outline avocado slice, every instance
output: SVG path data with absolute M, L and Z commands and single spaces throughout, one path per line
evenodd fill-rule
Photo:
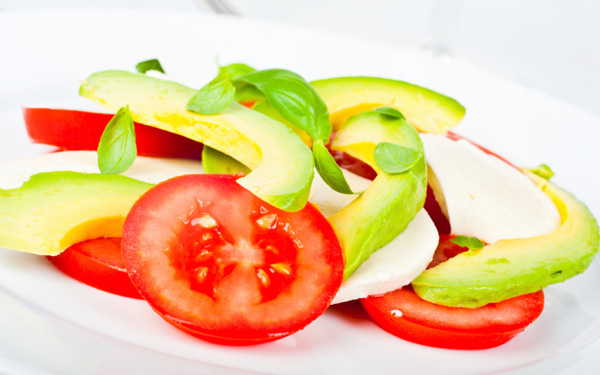
M 374 149 L 379 142 L 388 142 L 423 151 L 423 145 L 416 130 L 404 120 L 369 111 L 351 117 L 337 133 L 332 143 L 332 149 L 342 151 L 365 162 L 375 169 L 377 176 L 365 192 L 342 210 L 328 218 L 340 240 L 345 257 L 344 279 L 348 278 L 372 253 L 387 244 L 403 231 L 424 205 L 427 187 L 426 176 L 426 164 L 424 157 L 408 171 L 397 174 L 390 174 L 380 171 L 374 160 Z
M 294 132 L 284 125 L 266 116 L 235 103 L 219 114 L 210 116 L 200 115 L 186 110 L 186 106 L 191 97 L 195 94 L 195 90 L 175 82 L 160 79 L 141 74 L 124 71 L 103 71 L 91 75 L 80 87 L 80 94 L 112 111 L 116 111 L 121 107 L 129 105 L 134 121 L 175 133 L 205 144 L 232 157 L 250 168 L 252 172 L 246 176 L 237 180 L 241 185 L 265 201 L 281 209 L 295 211 L 302 209 L 307 201 L 313 174 L 314 165 L 310 149 L 302 142 Z
M 42 255 L 57 255 L 73 244 L 89 239 L 104 237 L 120 237 L 124 220 L 135 201 L 153 185 L 120 175 L 92 174 L 73 172 L 48 172 L 34 175 L 19 188 L 4 190 L 0 189 L 0 247 Z
M 202 151 L 202 166 L 205 173 L 214 174 L 235 174 L 240 173 L 247 174 L 251 172 L 249 168 L 233 158 L 223 153 L 205 145 Z
M 550 197 L 558 209 L 561 217 L 561 225 L 557 230 L 545 235 L 522 239 L 501 240 L 480 250 L 463 253 L 422 273 L 412 284 L 415 291 L 421 298 L 440 305 L 473 308 L 500 301 L 513 297 L 537 291 L 551 284 L 558 283 L 583 272 L 590 264 L 598 251 L 599 245 L 599 229 L 595 219 L 589 210 L 571 194 L 546 180 L 526 171 L 529 177 Z
M 419 131 L 427 133 L 443 134 L 457 125 L 462 119 L 465 113 L 465 108 L 454 99 L 425 88 L 405 82 L 389 79 L 370 77 L 341 77 L 314 81 L 311 84 L 327 105 L 330 115 L 330 119 L 334 130 L 342 126 L 349 117 L 358 113 L 371 110 L 376 107 L 387 106 L 397 109 L 406 117 L 407 121 Z

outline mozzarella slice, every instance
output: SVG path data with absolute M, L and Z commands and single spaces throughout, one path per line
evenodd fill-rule
M 409 283 L 426 269 L 432 258 L 439 241 L 439 236 L 436 228 L 426 211 L 422 209 L 404 231 L 388 244 L 371 255 L 371 257 L 360 266 L 353 275 L 343 282 L 332 303 L 334 304 L 385 293 L 396 290 Z
M 366 261 L 359 267 L 353 275 L 343 282 L 341 287 L 332 303 L 339 303 L 366 297 L 372 295 L 383 294 L 397 289 L 409 283 L 424 270 L 431 261 L 439 240 L 439 236 L 436 227 L 425 210 L 421 210 L 414 219 L 402 233 L 384 247 L 378 250 Z M 316 171 L 309 200 L 320 208 L 323 214 L 327 217 L 341 210 L 355 199 L 357 195 L 348 195 L 335 192 L 323 181 Z M 361 191 L 367 189 L 371 181 L 347 171 L 342 170 L 353 191 Z
M 23 159 L 0 163 L 0 189 L 18 188 L 34 174 L 45 172 L 62 171 L 70 171 L 88 173 L 100 173 L 97 164 L 97 153 L 93 151 L 65 151 L 48 154 L 39 155 Z M 157 183 L 179 175 L 204 173 L 200 162 L 191 160 L 145 157 L 138 156 L 132 167 L 121 174 L 142 181 L 152 183 Z
M 455 141 L 439 135 L 422 134 L 427 162 L 435 175 L 444 198 L 451 228 L 453 234 L 476 237 L 490 244 L 502 239 L 528 238 L 549 233 L 557 229 L 560 224 L 560 217 L 557 208 L 549 198 L 523 173 L 494 156 L 487 154 L 466 140 Z

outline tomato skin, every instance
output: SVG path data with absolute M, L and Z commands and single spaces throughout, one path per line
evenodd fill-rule
M 97 150 L 100 138 L 106 126 L 112 117 L 111 114 L 89 112 L 73 110 L 41 108 L 30 108 L 24 107 L 23 113 L 27 131 L 32 142 L 52 145 L 64 150 Z M 170 157 L 200 160 L 202 151 L 202 144 L 183 137 L 179 135 L 141 124 L 135 123 L 136 141 L 138 155 Z
M 121 242 L 120 238 L 100 238 L 86 241 L 73 245 L 57 256 L 48 256 L 47 259 L 60 270 L 71 277 L 94 288 L 118 295 L 138 299 L 142 299 L 140 295 L 132 284 L 126 269 L 122 258 L 120 246 Z
M 122 246 L 124 260 L 133 283 L 155 311 L 171 324 L 195 336 L 214 343 L 232 345 L 251 345 L 277 340 L 302 329 L 325 311 L 340 287 L 343 273 L 343 257 L 339 242 L 328 222 L 316 208 L 310 204 L 300 211 L 292 213 L 282 211 L 262 201 L 236 183 L 238 176 L 213 174 L 180 176 L 157 185 L 141 197 L 134 205 L 125 221 Z M 273 272 L 269 273 L 275 292 L 259 282 L 256 270 L 274 260 L 268 261 L 269 257 L 289 256 L 292 278 L 279 282 Z M 272 214 L 278 218 L 267 229 L 255 227 L 258 219 Z M 203 217 L 210 226 L 202 228 L 195 224 Z M 210 262 L 203 258 L 205 249 L 210 249 Z M 268 254 L 270 244 L 277 248 L 276 255 Z M 206 232 L 211 242 L 203 243 Z M 282 236 L 284 232 L 293 234 L 289 238 Z M 196 277 L 203 272 L 199 282 Z M 277 289 L 278 285 L 284 285 L 283 289 Z
M 380 296 L 371 297 L 361 300 L 362 305 L 375 323 L 388 332 L 403 339 L 423 345 L 442 348 L 470 350 L 491 348 L 504 344 L 521 332 L 541 314 L 544 304 L 544 296 L 542 291 L 517 297 L 500 302 L 486 305 L 476 309 L 456 308 L 436 305 L 421 299 L 414 292 L 411 287 L 405 287 L 399 290 Z

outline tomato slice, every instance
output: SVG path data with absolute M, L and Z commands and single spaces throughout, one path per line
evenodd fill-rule
M 234 345 L 256 344 L 276 340 L 302 329 L 326 310 L 341 284 L 343 272 L 343 257 L 339 242 L 332 228 L 320 212 L 310 204 L 300 211 L 292 213 L 280 210 L 264 202 L 236 183 L 238 176 L 213 174 L 180 176 L 159 184 L 151 189 L 136 202 L 125 221 L 122 246 L 124 260 L 132 280 L 141 294 L 158 313 L 171 324 L 191 334 L 215 343 Z
M 362 299 L 361 303 L 373 321 L 386 331 L 405 340 L 428 346 L 452 349 L 483 349 L 495 347 L 505 343 L 521 332 L 541 314 L 544 306 L 543 290 L 473 309 L 442 306 L 423 300 L 417 296 L 410 285 L 398 290 L 379 296 L 374 296 Z M 455 235 L 440 235 L 440 242 L 428 269 L 469 249 L 450 242 Z
M 100 238 L 86 241 L 73 245 L 57 256 L 48 256 L 47 259 L 64 273 L 77 280 L 98 289 L 115 294 L 127 297 L 141 299 L 141 297 L 133 285 L 126 270 L 121 251 L 121 238 Z
M 73 110 L 41 108 L 23 108 L 24 119 L 31 142 L 52 145 L 65 150 L 97 150 L 99 141 L 106 126 L 112 117 L 112 114 L 97 113 Z M 141 124 L 135 123 L 136 143 L 139 155 L 172 157 L 177 158 L 186 158 L 200 160 L 202 151 L 202 144 L 176 134 Z
M 371 297 L 361 300 L 362 305 L 375 323 L 388 332 L 408 341 L 428 346 L 452 349 L 485 349 L 495 347 L 505 343 L 521 332 L 542 313 L 544 302 L 544 296 L 542 291 L 513 298 L 497 303 L 489 304 L 475 309 L 444 307 L 419 299 L 410 286 L 378 297 Z

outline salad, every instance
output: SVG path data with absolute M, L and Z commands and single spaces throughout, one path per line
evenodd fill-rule
M 148 72 L 163 69 L 155 60 L 139 64 L 138 72 L 108 71 L 94 73 L 83 82 L 79 94 L 103 106 L 116 115 L 56 109 L 24 108 L 26 123 L 32 140 L 68 150 L 3 168 L 21 172 L 17 182 L 3 190 L 1 247 L 45 255 L 64 272 L 94 287 L 133 298 L 144 298 L 165 320 L 180 329 L 208 341 L 232 345 L 261 344 L 293 334 L 317 319 L 330 305 L 358 299 L 376 324 L 394 335 L 419 344 L 457 349 L 483 349 L 503 344 L 530 325 L 543 311 L 543 287 L 584 272 L 598 250 L 598 226 L 589 211 L 573 196 L 551 183 L 549 167 L 523 171 L 487 150 L 449 131 L 460 122 L 465 109 L 455 100 L 419 86 L 382 78 L 354 77 L 327 79 L 308 83 L 295 73 L 281 69 L 259 71 L 239 63 L 220 68 L 217 78 L 197 91 Z M 139 155 L 201 159 L 201 162 L 148 159 Z

